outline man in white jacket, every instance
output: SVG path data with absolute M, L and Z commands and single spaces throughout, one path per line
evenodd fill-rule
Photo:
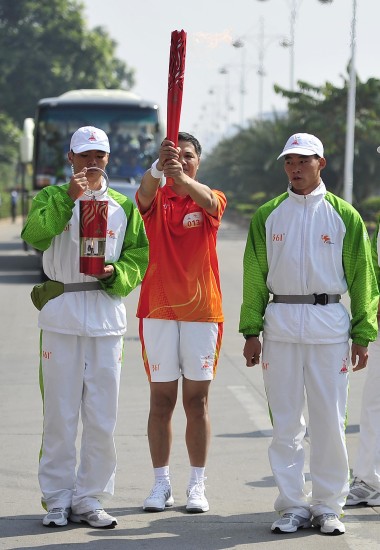
M 105 171 L 110 151 L 108 138 L 103 130 L 92 127 L 81 127 L 73 134 L 68 155 L 73 174 L 69 183 L 61 186 L 49 186 L 40 191 L 33 200 L 31 209 L 22 232 L 22 238 L 37 249 L 43 251 L 43 269 L 49 280 L 46 286 L 49 290 L 42 297 L 38 325 L 41 330 L 40 349 L 40 380 L 44 414 L 43 434 L 39 468 L 39 481 L 42 494 L 42 503 L 48 514 L 42 519 L 45 526 L 64 526 L 69 519 L 74 522 L 83 522 L 97 528 L 113 528 L 118 521 L 102 509 L 104 498 L 113 494 L 116 465 L 114 435 L 117 413 L 120 373 L 123 351 L 123 336 L 126 331 L 126 312 L 122 299 L 141 282 L 148 264 L 148 243 L 141 216 L 131 200 L 107 187 L 101 171 L 91 169 L 96 168 Z M 108 202 L 108 209 L 105 263 L 102 273 L 93 276 L 80 273 L 80 201 L 92 200 L 91 193 L 101 194 L 101 199 Z M 80 413 L 83 429 L 79 464 L 77 469 L 75 443 L 78 427 Z
M 356 371 L 366 366 L 368 357 L 368 343 L 376 338 L 378 290 L 371 260 L 370 242 L 363 220 L 352 206 L 326 190 L 320 174 L 326 164 L 322 142 L 312 134 L 300 133 L 291 136 L 278 158 L 284 158 L 284 167 L 289 183 L 288 190 L 260 207 L 253 216 L 248 235 L 244 258 L 243 304 L 241 309 L 240 330 L 246 340 L 243 353 L 248 367 L 260 363 L 261 350 L 264 382 L 273 424 L 273 438 L 269 450 L 270 463 L 279 492 L 274 507 L 281 517 L 272 524 L 272 533 L 289 533 L 314 525 L 327 535 L 340 535 L 346 531 L 340 518 L 349 488 L 348 456 L 345 441 L 345 426 L 350 359 Z M 309 417 L 308 430 L 311 445 L 310 468 L 312 491 L 309 496 L 305 486 L 303 441 L 306 433 L 306 424 L 303 414 L 306 391 Z M 352 320 L 339 298 L 348 290 L 351 300 Z M 263 350 L 258 336 L 263 330 Z M 348 345 L 352 338 L 351 353 Z

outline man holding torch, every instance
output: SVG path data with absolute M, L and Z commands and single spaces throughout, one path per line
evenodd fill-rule
M 186 511 L 194 513 L 209 511 L 209 506 L 205 494 L 205 466 L 210 440 L 210 423 L 208 413 L 208 394 L 211 381 L 215 376 L 222 338 L 223 317 L 216 244 L 217 233 L 226 204 L 225 194 L 197 181 L 196 177 L 200 162 L 201 146 L 194 136 L 180 131 L 178 135 L 178 148 L 169 138 L 162 141 L 158 159 L 144 175 L 137 193 L 137 202 L 144 221 L 150 246 L 150 258 L 147 272 L 142 283 L 137 315 L 140 319 L 140 336 L 144 363 L 150 386 L 150 409 L 148 423 L 148 437 L 155 479 L 155 483 L 143 506 L 145 511 L 161 511 L 174 504 L 169 473 L 169 463 L 172 438 L 171 421 L 177 398 L 178 382 L 182 377 L 183 404 L 186 416 L 186 442 L 190 464 L 190 476 L 187 491 Z M 171 179 L 172 185 L 160 186 L 162 176 Z

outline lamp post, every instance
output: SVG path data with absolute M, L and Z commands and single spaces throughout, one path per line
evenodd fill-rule
M 291 91 L 294 91 L 295 71 L 295 33 L 296 21 L 298 13 L 298 9 L 302 1 L 303 0 L 286 0 L 290 8 L 290 38 L 282 41 L 282 46 L 288 48 L 290 52 L 290 81 L 289 83 Z M 332 3 L 334 0 L 318 0 L 319 3 L 325 4 Z M 268 1 L 266 0 L 256 0 L 262 2 Z
M 224 103 L 225 101 L 224 109 L 225 113 L 224 117 L 225 121 L 225 134 L 227 135 L 229 130 L 230 120 L 230 112 L 232 109 L 230 99 L 230 65 L 223 65 L 219 70 L 219 74 L 223 75 L 225 79 L 225 98 Z
M 245 99 L 244 97 L 246 92 L 245 89 L 245 49 L 245 43 L 242 39 L 238 39 L 232 42 L 232 46 L 238 49 L 241 49 L 242 53 L 241 64 L 240 90 L 240 126 L 243 127 L 244 123 L 244 107 Z
M 344 199 L 352 205 L 353 191 L 353 177 L 354 155 L 355 118 L 356 98 L 356 71 L 355 64 L 356 42 L 356 10 L 357 4 L 356 0 L 353 0 L 353 9 L 351 27 L 351 54 L 349 80 L 347 107 L 346 132 L 345 156 L 344 175 Z

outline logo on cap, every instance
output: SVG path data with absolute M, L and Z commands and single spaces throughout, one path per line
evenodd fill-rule
M 97 141 L 97 139 L 93 131 L 88 139 L 90 140 L 88 141 Z

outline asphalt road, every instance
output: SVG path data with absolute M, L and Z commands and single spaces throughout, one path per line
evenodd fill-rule
M 43 515 L 37 478 L 38 455 L 41 439 L 42 409 L 38 383 L 38 344 L 37 313 L 29 298 L 31 287 L 39 281 L 39 260 L 32 251 L 24 251 L 20 238 L 21 219 L 14 224 L 0 220 L 0 440 L 0 549 L 28 549 L 115 550 L 122 549 L 209 550 L 258 548 L 302 550 L 307 549 L 374 549 L 380 547 L 379 508 L 361 507 L 347 509 L 345 519 L 347 534 L 339 537 L 324 536 L 313 528 L 290 535 L 271 535 L 270 526 L 277 516 L 273 511 L 273 502 L 277 494 L 267 459 L 267 453 L 271 432 L 260 367 L 246 369 L 242 354 L 243 341 L 237 331 L 241 297 L 242 260 L 246 231 L 226 221 L 221 229 L 218 244 L 226 320 L 223 345 L 217 376 L 211 388 L 210 409 L 212 424 L 212 440 L 207 469 L 207 492 L 211 511 L 200 515 L 190 515 L 185 512 L 185 493 L 188 477 L 188 460 L 184 443 L 184 420 L 180 397 L 174 417 L 174 441 L 170 466 L 175 500 L 174 507 L 162 513 L 149 514 L 142 511 L 142 502 L 149 492 L 153 479 L 146 433 L 149 393 L 140 353 L 137 321 L 135 317 L 138 289 L 126 299 L 129 323 L 120 397 L 120 410 L 116 437 L 118 464 L 115 495 L 107 507 L 118 519 L 119 525 L 115 530 L 98 530 L 70 523 L 66 528 L 54 529 L 43 527 L 41 521 Z M 363 371 L 351 375 L 347 440 L 351 461 L 355 456 L 358 440 L 360 399 L 365 376 Z M 373 348 L 371 360 L 379 362 L 380 354 Z M 307 463 L 305 474 L 309 480 Z

